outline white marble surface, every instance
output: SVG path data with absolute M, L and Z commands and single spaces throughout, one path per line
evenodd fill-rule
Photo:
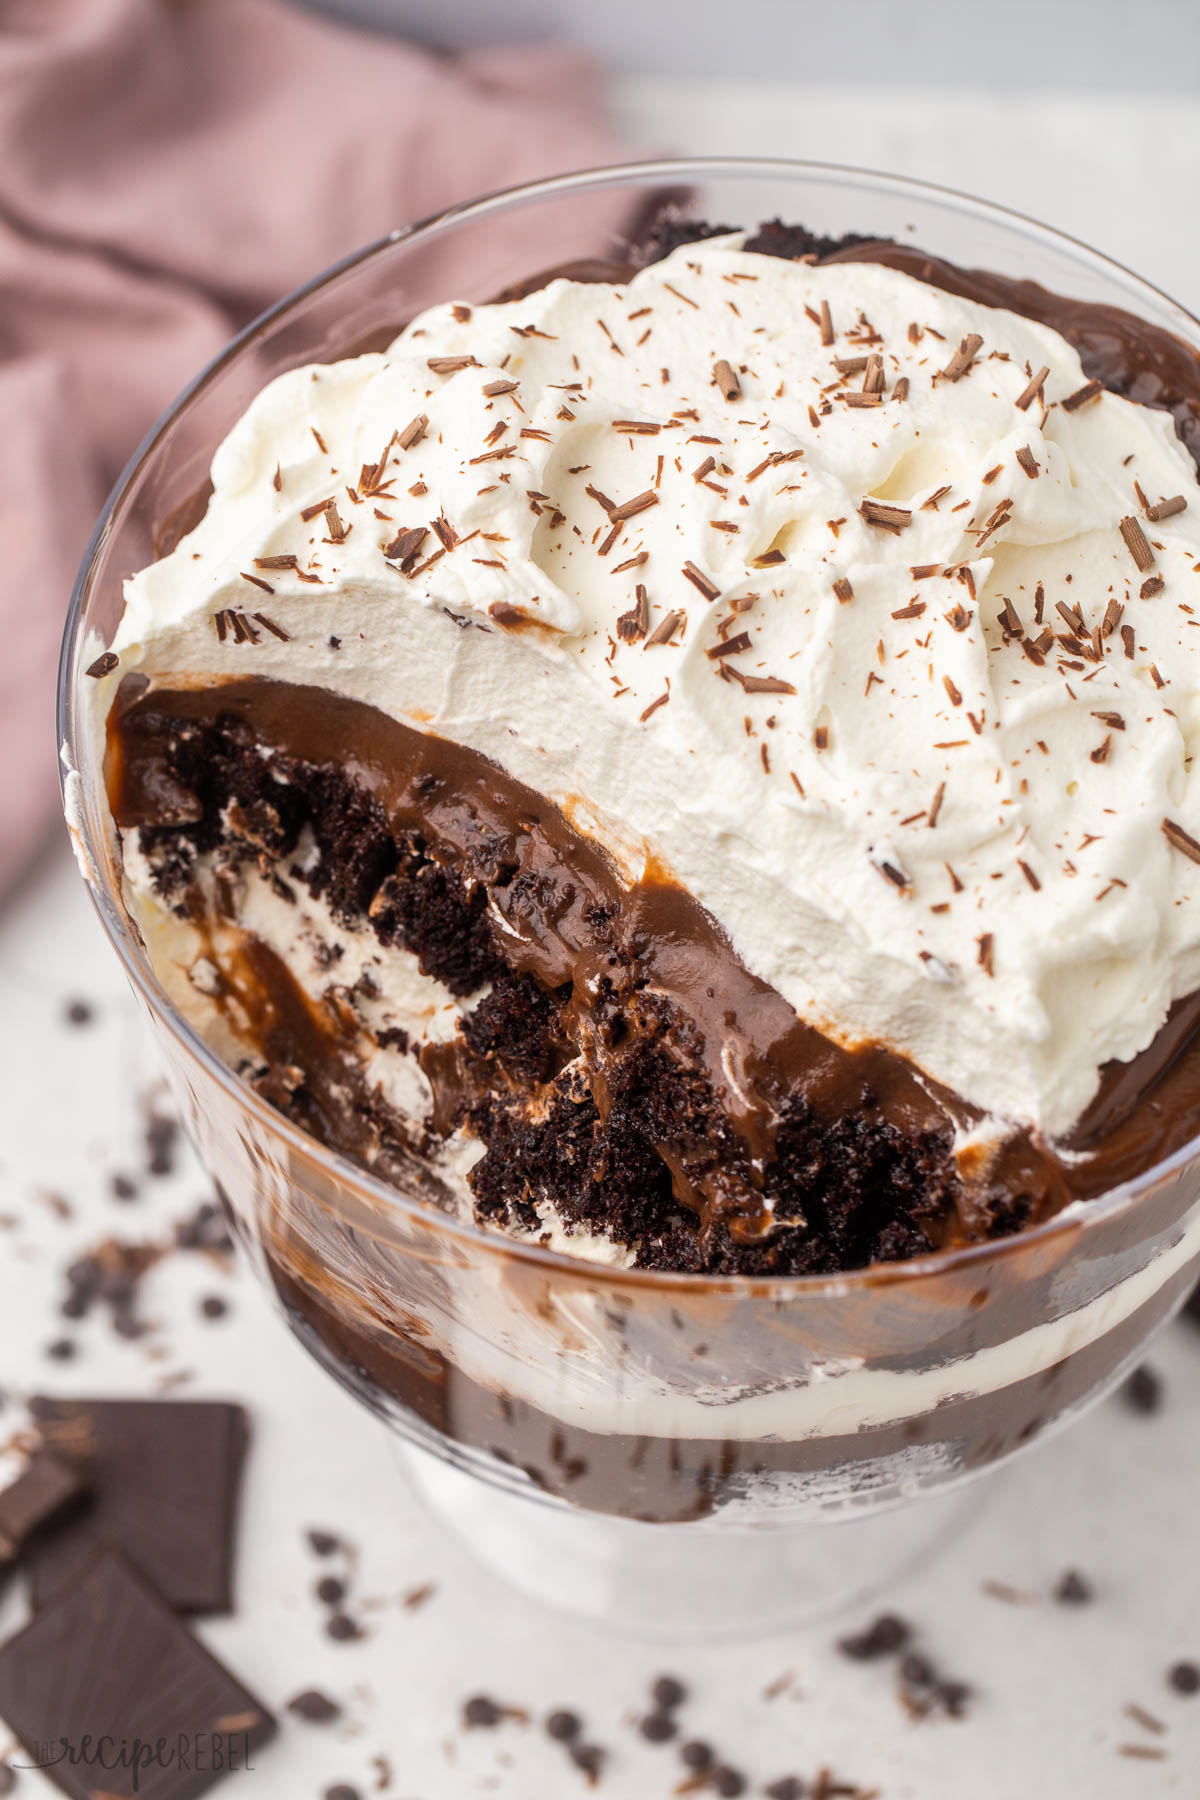
M 910 1721 L 883 1667 L 858 1667 L 830 1654 L 833 1626 L 750 1644 L 665 1650 L 605 1637 L 514 1597 L 445 1541 L 406 1491 L 390 1439 L 304 1358 L 243 1271 L 223 1275 L 200 1257 L 169 1257 L 145 1281 L 146 1339 L 121 1342 L 100 1317 L 70 1328 L 53 1316 L 66 1262 L 106 1234 L 152 1238 L 204 1196 L 204 1179 L 190 1163 L 169 1181 L 142 1181 L 134 1203 L 111 1198 L 110 1173 L 141 1168 L 140 1099 L 155 1081 L 155 1055 L 62 848 L 47 857 L 0 914 L 0 1381 L 14 1422 L 25 1391 L 149 1394 L 178 1382 L 180 1395 L 238 1397 L 252 1407 L 255 1437 L 246 1490 L 236 1618 L 203 1623 L 202 1634 L 271 1705 L 316 1684 L 345 1702 L 346 1722 L 324 1730 L 292 1722 L 224 1792 L 307 1800 L 338 1779 L 394 1800 L 565 1800 L 588 1789 L 533 1723 L 461 1735 L 459 1703 L 478 1690 L 536 1714 L 556 1705 L 575 1705 L 612 1755 L 599 1793 L 623 1800 L 672 1795 L 683 1772 L 672 1750 L 645 1745 L 633 1727 L 652 1675 L 670 1667 L 694 1692 L 684 1720 L 760 1784 L 789 1771 L 812 1776 L 825 1763 L 890 1800 L 1147 1800 L 1200 1793 L 1200 1703 L 1169 1691 L 1164 1671 L 1177 1656 L 1200 1656 L 1200 1334 L 1177 1325 L 1153 1350 L 1169 1399 L 1160 1416 L 1140 1418 L 1116 1399 L 983 1492 L 967 1530 L 887 1597 L 918 1625 L 931 1653 L 979 1690 L 968 1721 Z M 854 95 L 633 78 L 620 83 L 617 103 L 633 137 L 667 149 L 815 154 L 939 178 L 1031 210 L 1122 256 L 1186 300 L 1200 295 L 1187 225 L 1200 142 L 1200 108 L 1167 98 L 1153 112 L 1120 97 L 1001 100 L 967 93 L 892 96 L 873 87 L 867 118 Z M 370 1633 L 358 1644 L 330 1644 L 309 1589 L 320 1570 L 301 1542 L 310 1525 L 332 1526 L 360 1546 L 356 1596 Z M 1078 1566 L 1097 1586 L 1094 1606 L 1068 1610 L 1047 1597 L 1065 1567 Z M 63 1005 L 78 994 L 97 1006 L 92 1025 L 64 1029 Z M 201 1322 L 198 1298 L 220 1290 L 232 1303 L 227 1319 Z M 80 1345 L 74 1362 L 48 1360 L 45 1345 L 68 1329 Z M 1132 1701 L 1163 1721 L 1159 1736 L 1123 1714 Z M 12 1592 L 0 1612 L 0 1630 L 19 1623 L 22 1603 Z M 1121 1757 L 1122 1743 L 1162 1750 L 1162 1761 Z M 399 1597 L 428 1582 L 435 1592 L 418 1611 Z M 371 1758 L 388 1757 L 394 1775 L 378 1788 Z M 20 1794 L 50 1794 L 42 1777 L 22 1776 Z M 1025 1601 L 998 1600 L 983 1583 L 1004 1583 Z M 785 1692 L 766 1694 L 790 1670 Z

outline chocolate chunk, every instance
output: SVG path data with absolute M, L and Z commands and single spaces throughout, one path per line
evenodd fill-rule
M 687 1689 L 676 1677 L 665 1675 L 656 1679 L 651 1690 L 655 1705 L 662 1710 L 670 1710 L 683 1704 L 687 1697 Z
M 342 1708 L 338 1703 L 319 1690 L 309 1688 L 294 1696 L 287 1704 L 287 1711 L 308 1723 L 321 1724 L 331 1723 L 342 1716 Z
M 0 1564 L 15 1558 L 35 1531 L 62 1515 L 69 1507 L 81 1502 L 88 1486 L 80 1468 L 45 1448 L 34 1453 L 24 1471 L 0 1495 Z
M 47 1762 L 63 1751 L 47 1772 L 72 1800 L 87 1800 L 131 1789 L 135 1771 L 113 1768 L 112 1745 L 142 1746 L 138 1790 L 146 1800 L 194 1800 L 230 1769 L 246 1767 L 250 1752 L 274 1733 L 274 1721 L 260 1702 L 205 1649 L 118 1550 L 100 1554 L 35 1614 L 30 1624 L 0 1647 L 0 1713 L 30 1751 Z
M 81 1461 L 94 1492 L 91 1501 L 74 1518 L 38 1536 L 28 1553 L 33 1603 L 38 1608 L 90 1559 L 98 1544 L 120 1546 L 170 1605 L 183 1612 L 226 1612 L 230 1610 L 235 1503 L 246 1438 L 245 1412 L 238 1406 L 213 1402 L 66 1400 L 37 1397 L 30 1406 L 46 1441 L 62 1455 Z

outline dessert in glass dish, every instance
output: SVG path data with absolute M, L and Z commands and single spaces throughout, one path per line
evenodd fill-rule
M 67 815 L 97 906 L 156 1025 L 191 1129 L 243 1236 L 303 1342 L 418 1447 L 419 1480 L 482 1552 L 520 1579 L 605 1616 L 745 1627 L 825 1604 L 943 1527 L 936 1499 L 1076 1412 L 1120 1375 L 1184 1295 L 1200 1248 L 1200 796 L 1190 762 L 1200 688 L 1200 327 L 1152 288 L 1066 238 L 960 196 L 858 172 L 753 162 L 644 164 L 548 182 L 462 207 L 362 253 L 252 327 L 161 423 L 120 484 L 82 572 L 63 667 Z M 549 269 L 514 266 L 518 226 L 553 215 L 561 254 Z M 633 218 L 671 187 L 657 224 L 613 241 L 613 199 Z

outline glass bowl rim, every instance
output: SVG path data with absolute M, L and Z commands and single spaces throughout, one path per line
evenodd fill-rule
M 91 901 L 132 985 L 150 1011 L 237 1105 L 254 1114 L 265 1129 L 323 1169 L 333 1184 L 359 1188 L 386 1214 L 395 1211 L 431 1230 L 444 1231 L 468 1251 L 516 1259 L 560 1276 L 636 1288 L 787 1298 L 843 1298 L 860 1289 L 928 1280 L 1086 1230 L 1134 1208 L 1139 1200 L 1200 1154 L 1200 1134 L 1137 1176 L 1090 1200 L 1074 1203 L 1037 1226 L 1000 1238 L 832 1274 L 780 1275 L 703 1274 L 616 1266 L 577 1257 L 437 1211 L 429 1202 L 407 1196 L 293 1124 L 238 1077 L 211 1049 L 163 991 L 104 877 L 105 864 L 84 817 L 78 821 L 92 877 L 83 872 Z M 775 157 L 718 156 L 640 159 L 541 178 L 460 201 L 382 235 L 329 266 L 261 312 L 229 340 L 187 384 L 148 430 L 109 493 L 81 560 L 65 620 L 57 680 L 56 713 L 60 789 L 70 817 L 67 782 L 75 766 L 77 699 L 75 667 L 84 613 L 99 557 L 133 486 L 174 423 L 225 367 L 284 316 L 319 291 L 397 246 L 523 202 L 634 182 L 684 185 L 708 176 L 787 179 L 798 176 L 932 202 L 1037 238 L 1168 308 L 1194 349 L 1200 350 L 1200 318 L 1122 263 L 1073 236 L 1010 207 L 983 200 L 951 186 L 845 164 Z

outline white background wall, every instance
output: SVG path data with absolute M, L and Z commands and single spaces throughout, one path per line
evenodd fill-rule
M 530 41 L 554 37 L 586 45 L 620 70 L 646 73 L 759 75 L 894 89 L 898 84 L 964 83 L 986 88 L 1036 88 L 1187 93 L 1200 97 L 1200 4 L 1193 0 L 823 0 L 304 0 L 310 6 L 398 31 L 442 49 L 496 41 Z

